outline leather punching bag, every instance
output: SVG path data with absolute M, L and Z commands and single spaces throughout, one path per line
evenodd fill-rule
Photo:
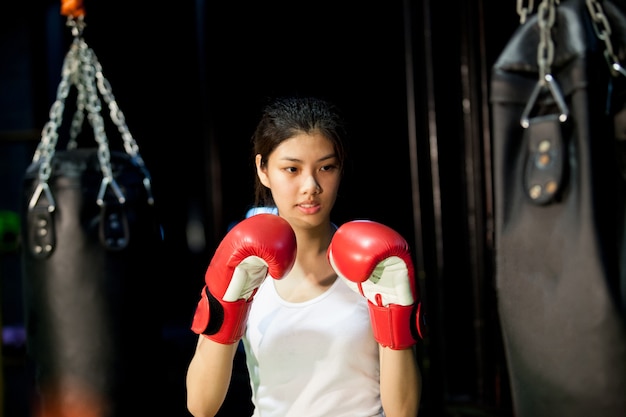
M 110 164 L 125 198 L 123 205 L 109 195 L 101 206 L 97 204 L 97 196 L 102 178 L 96 147 L 56 152 L 52 162 L 52 173 L 48 181 L 50 197 L 54 199 L 54 210 L 50 209 L 50 201 L 42 195 L 37 204 L 31 205 L 38 182 L 39 162 L 30 165 L 24 177 L 23 220 L 23 288 L 26 310 L 27 349 L 36 366 L 38 391 L 42 394 L 36 417 L 102 417 L 132 415 L 137 408 L 158 410 L 158 402 L 153 399 L 159 389 L 163 371 L 162 361 L 152 361 L 159 353 L 162 318 L 160 314 L 161 286 L 158 281 L 161 237 L 154 206 L 148 203 L 143 172 L 125 152 L 112 152 Z
M 160 267 L 162 235 L 152 195 L 150 177 L 127 126 L 95 54 L 82 36 L 84 20 L 69 18 L 68 23 L 75 37 L 65 58 L 56 100 L 51 107 L 49 120 L 42 130 L 42 137 L 24 177 L 21 216 L 23 287 L 28 354 L 35 364 L 38 397 L 33 407 L 34 417 L 118 417 L 135 415 L 138 409 L 145 415 L 161 414 L 164 360 L 153 360 L 160 357 L 164 284 L 158 281 L 163 275 Z M 107 104 L 111 118 L 124 143 L 109 145 L 107 123 L 101 114 Z M 76 98 L 76 105 L 66 107 L 66 97 Z M 71 122 L 62 123 L 71 109 L 75 111 Z M 83 125 L 91 126 L 92 132 L 82 132 Z M 94 139 L 90 147 L 86 139 Z
M 613 30 L 610 39 L 614 54 L 622 58 L 626 41 L 626 18 L 623 9 L 613 2 L 576 0 L 543 1 L 553 7 L 547 14 L 538 13 L 519 26 L 492 68 L 491 95 L 494 170 L 496 274 L 498 305 L 516 417 L 596 416 L 621 417 L 626 416 L 626 332 L 624 307 L 626 298 L 626 77 L 618 71 L 611 71 L 607 63 L 606 43 L 597 36 L 597 23 L 587 3 L 599 6 Z M 548 43 L 554 45 L 553 56 L 537 50 Z M 538 65 L 538 56 L 551 58 L 549 67 Z

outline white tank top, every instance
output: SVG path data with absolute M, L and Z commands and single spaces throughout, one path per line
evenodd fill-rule
M 252 401 L 255 407 L 253 417 L 363 417 L 384 416 L 380 400 L 378 343 L 373 338 L 366 299 L 353 291 L 340 279 L 320 296 L 302 303 L 291 303 L 284 300 L 277 294 L 272 277 L 268 277 L 260 287 L 254 298 L 247 323 L 247 329 L 243 340 L 252 391 Z

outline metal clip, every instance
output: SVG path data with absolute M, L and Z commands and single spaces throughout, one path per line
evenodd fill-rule
M 56 207 L 54 199 L 47 183 L 39 181 L 31 198 L 28 206 L 29 210 L 33 210 L 37 204 L 41 196 L 42 192 L 43 192 L 48 201 L 49 204 L 46 210 L 50 213 L 54 211 Z
M 104 198 L 107 189 L 109 185 L 110 185 L 120 204 L 124 204 L 126 200 L 123 194 L 116 181 L 111 178 L 106 177 L 102 180 L 97 199 L 97 203 L 101 208 L 104 204 Z
M 540 93 L 546 86 L 551 93 L 560 111 L 558 118 L 559 122 L 565 122 L 569 115 L 569 110 L 559 89 L 554 79 L 551 74 L 546 74 L 543 80 L 538 81 L 523 112 L 520 122 L 521 126 L 526 129 L 530 124 L 530 114 Z

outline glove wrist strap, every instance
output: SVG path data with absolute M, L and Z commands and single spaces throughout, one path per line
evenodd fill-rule
M 391 304 L 387 306 L 377 306 L 368 300 L 369 311 L 374 337 L 379 344 L 390 349 L 399 350 L 409 348 L 416 344 L 417 339 L 413 332 L 415 328 L 415 317 L 416 313 L 414 305 L 404 306 L 395 304 Z
M 211 294 L 205 285 L 202 295 L 195 312 L 191 328 L 196 334 L 201 334 L 214 341 L 221 344 L 232 344 L 238 342 L 244 334 L 248 315 L 251 305 L 252 297 L 248 300 L 242 299 L 232 302 L 220 301 Z

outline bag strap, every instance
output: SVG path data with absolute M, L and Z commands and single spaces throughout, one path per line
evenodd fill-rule
M 153 206 L 154 200 L 151 190 L 150 176 L 140 155 L 138 145 L 128 129 L 125 118 L 114 97 L 109 81 L 104 77 L 102 67 L 95 53 L 87 44 L 83 36 L 83 32 L 86 25 L 84 19 L 86 13 L 80 0 L 63 0 L 60 13 L 67 16 L 67 26 L 71 28 L 73 40 L 63 62 L 60 82 L 57 88 L 56 98 L 49 112 L 50 119 L 44 126 L 41 139 L 35 151 L 32 162 L 39 162 L 38 181 L 29 204 L 29 209 L 34 208 L 43 194 L 48 201 L 48 211 L 55 211 L 56 205 L 48 184 L 52 169 L 52 162 L 58 142 L 58 129 L 62 125 L 66 100 L 72 87 L 76 88 L 77 94 L 76 109 L 70 125 L 70 136 L 67 149 L 77 148 L 77 137 L 81 132 L 86 111 L 88 121 L 92 128 L 98 146 L 97 153 L 99 164 L 103 175 L 96 201 L 99 206 L 103 206 L 106 193 L 110 189 L 119 203 L 124 205 L 126 198 L 112 174 L 110 150 L 103 117 L 100 113 L 102 106 L 101 96 L 108 107 L 110 117 L 121 135 L 125 151 L 142 171 L 144 175 L 143 183 L 148 195 L 148 203 Z

